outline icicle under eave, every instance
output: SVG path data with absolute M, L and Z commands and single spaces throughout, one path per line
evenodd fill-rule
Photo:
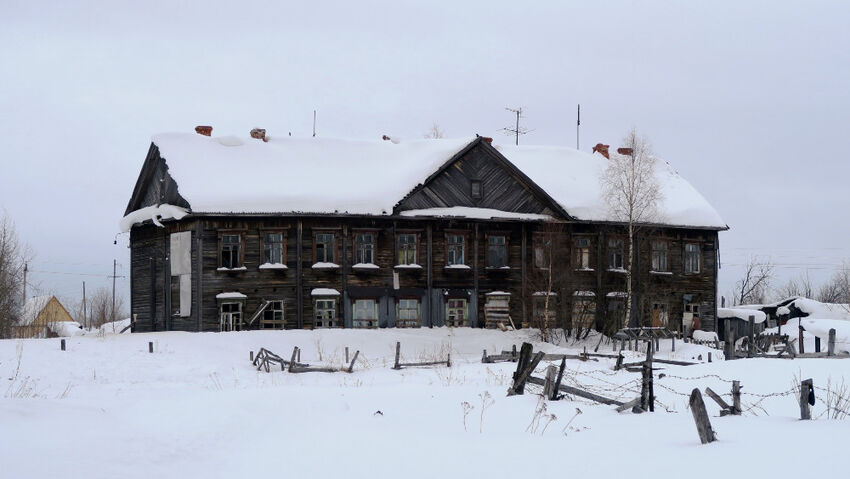
M 150 219 L 156 226 L 163 227 L 160 220 L 169 219 L 180 220 L 189 213 L 188 209 L 170 204 L 162 204 L 160 205 L 154 205 L 136 210 L 123 217 L 120 223 L 121 232 L 127 232 L 136 224 L 142 223 Z

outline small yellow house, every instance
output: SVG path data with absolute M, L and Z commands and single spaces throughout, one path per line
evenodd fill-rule
M 75 322 L 73 318 L 55 296 L 36 296 L 27 300 L 21 317 L 14 329 L 14 335 L 18 338 L 42 338 L 64 336 L 74 336 L 81 330 L 79 323 Z

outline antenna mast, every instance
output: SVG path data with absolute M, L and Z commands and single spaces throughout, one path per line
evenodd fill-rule
M 503 128 L 506 134 L 515 136 L 515 144 L 518 145 L 518 140 L 520 135 L 523 135 L 533 130 L 526 129 L 520 127 L 519 122 L 520 118 L 524 118 L 522 115 L 522 108 L 506 108 L 505 109 L 510 112 L 515 113 L 516 117 L 516 123 L 514 128 L 508 128 L 510 127 Z

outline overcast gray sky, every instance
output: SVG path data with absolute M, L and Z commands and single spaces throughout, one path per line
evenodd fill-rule
M 843 258 L 850 258 L 850 168 L 844 143 L 850 123 L 850 4 L 846 2 L 650 2 L 646 1 L 526 2 L 375 2 L 371 1 L 234 3 L 210 0 L 123 2 L 0 2 L 0 134 L 3 168 L 0 178 L 0 205 L 16 223 L 19 237 L 35 251 L 31 278 L 44 290 L 76 302 L 84 279 L 90 289 L 109 285 L 113 257 L 119 261 L 119 275 L 128 275 L 127 235 L 112 242 L 154 132 L 191 131 L 196 124 L 213 124 L 215 134 L 246 134 L 254 126 L 266 127 L 270 135 L 310 136 L 313 110 L 317 109 L 319 136 L 373 139 L 385 134 L 420 138 L 435 121 L 450 138 L 483 134 L 508 143 L 500 130 L 514 121 L 504 107 L 524 107 L 530 132 L 520 143 L 575 146 L 575 109 L 582 104 L 581 150 L 601 141 L 615 145 L 633 125 L 650 138 L 657 154 L 668 161 L 713 204 L 732 229 L 721 234 L 720 293 L 730 291 L 749 255 L 770 256 L 778 266 L 779 281 L 808 271 L 816 283 L 828 277 Z M 128 291 L 128 279 L 122 279 L 121 292 Z

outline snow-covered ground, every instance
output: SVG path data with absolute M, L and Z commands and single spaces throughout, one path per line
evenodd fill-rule
M 549 402 L 535 429 L 533 419 L 540 406 L 539 387 L 529 385 L 524 396 L 505 397 L 515 363 L 481 364 L 482 350 L 497 352 L 532 338 L 533 331 L 500 332 L 466 329 L 261 331 L 233 333 L 196 333 L 102 334 L 66 338 L 67 351 L 60 351 L 58 339 L 0 340 L 0 372 L 4 385 L 0 408 L 0 477 L 170 478 L 175 477 L 503 477 L 520 473 L 586 477 L 712 477 L 745 474 L 793 476 L 831 471 L 841 477 L 843 473 L 831 466 L 850 440 L 850 420 L 828 419 L 824 402 L 826 385 L 849 384 L 850 359 L 758 359 L 727 361 L 706 362 L 709 348 L 678 342 L 674 353 L 669 340 L 662 341 L 658 357 L 699 361 L 695 366 L 670 366 L 656 372 L 657 412 L 637 415 L 581 400 Z M 639 393 L 639 374 L 612 370 L 614 359 L 569 361 L 564 383 L 627 401 Z M 720 408 L 708 399 L 707 406 L 719 441 L 710 445 L 700 445 L 686 397 L 694 387 L 728 394 L 733 378 L 743 382 L 743 417 L 717 417 Z M 302 362 L 341 366 L 345 347 L 362 352 L 353 374 L 257 372 L 249 362 L 249 352 L 265 347 L 288 359 L 295 345 L 302 349 Z M 801 421 L 793 390 L 796 380 L 812 377 L 818 389 L 813 421 Z M 402 341 L 402 361 L 439 360 L 451 351 L 453 367 L 391 369 L 396 341 Z M 593 336 L 585 342 L 556 346 L 534 342 L 535 349 L 574 353 L 597 345 Z M 640 360 L 644 353 L 626 351 L 627 362 Z M 599 352 L 611 353 L 611 346 L 603 344 Z M 464 402 L 472 407 L 464 421 Z M 154 354 L 148 353 L 148 342 L 154 342 Z M 542 377 L 545 363 L 535 375 Z

